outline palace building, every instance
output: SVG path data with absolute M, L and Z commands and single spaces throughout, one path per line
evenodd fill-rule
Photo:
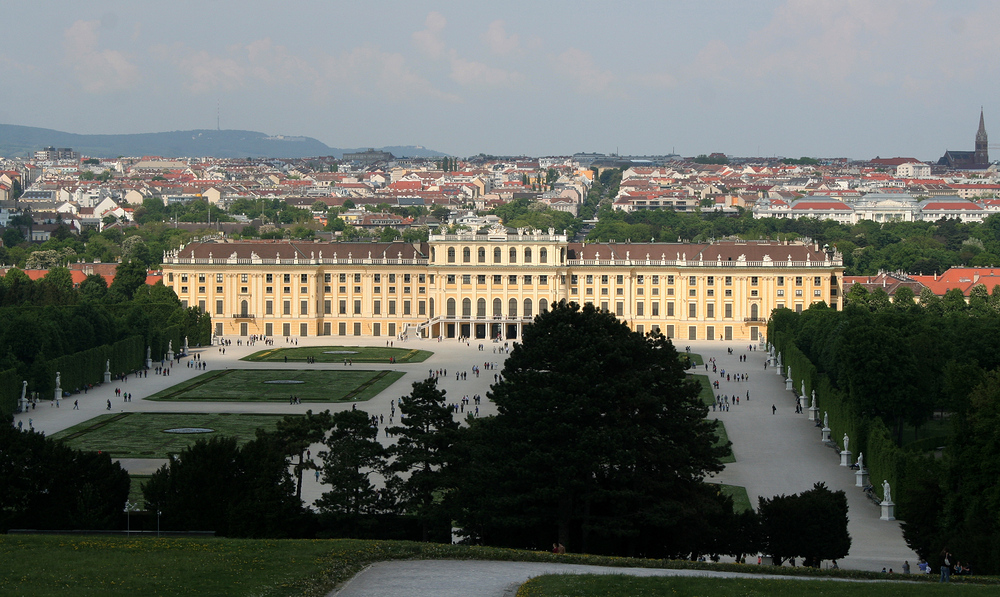
M 518 230 L 516 234 L 499 225 L 486 234 L 468 233 L 432 235 L 427 243 L 388 242 L 346 243 L 278 241 L 225 241 L 192 243 L 164 255 L 164 283 L 172 288 L 183 303 L 212 313 L 215 335 L 315 336 L 418 336 L 520 339 L 523 327 L 552 303 L 564 299 L 610 311 L 639 333 L 656 329 L 676 340 L 759 340 L 772 309 L 785 307 L 799 311 L 820 300 L 841 309 L 842 256 L 809 243 L 770 241 L 719 241 L 704 243 L 571 243 L 563 233 Z

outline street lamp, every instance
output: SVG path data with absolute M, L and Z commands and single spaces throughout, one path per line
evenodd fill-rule
M 160 535 L 160 517 L 162 513 L 158 508 L 157 513 L 157 536 L 159 539 Z

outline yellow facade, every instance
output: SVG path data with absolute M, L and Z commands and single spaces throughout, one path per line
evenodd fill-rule
M 640 332 L 656 329 L 675 339 L 758 340 L 765 331 L 766 319 L 774 308 L 785 307 L 800 310 L 819 300 L 840 309 L 843 260 L 810 244 L 795 243 L 726 241 L 710 243 L 571 243 L 565 235 L 550 232 L 509 234 L 498 229 L 488 234 L 433 235 L 427 243 L 330 243 L 242 241 L 191 244 L 168 254 L 163 262 L 164 280 L 186 304 L 211 312 L 216 336 L 387 336 L 416 333 L 421 336 L 518 339 L 525 324 L 554 301 L 588 302 L 611 312 Z

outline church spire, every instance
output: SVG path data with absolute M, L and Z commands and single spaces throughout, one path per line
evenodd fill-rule
M 983 110 L 981 106 L 979 126 L 975 139 L 975 146 L 974 163 L 978 166 L 984 166 L 989 164 L 988 149 L 988 140 L 987 133 L 985 128 Z
M 981 108 L 980 120 L 978 130 L 976 136 L 976 140 L 986 142 L 987 140 L 987 135 L 985 127 L 984 120 L 983 109 Z

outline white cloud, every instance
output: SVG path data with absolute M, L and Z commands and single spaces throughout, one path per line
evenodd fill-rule
M 346 89 L 355 95 L 381 98 L 393 101 L 404 101 L 419 95 L 450 102 L 462 101 L 459 97 L 439 90 L 430 81 L 411 70 L 403 54 L 385 52 L 377 48 L 366 46 L 356 48 L 337 56 L 325 56 L 319 68 L 320 76 L 317 86 L 317 93 L 321 96 L 335 95 Z
M 77 21 L 64 32 L 65 60 L 72 69 L 77 80 L 84 90 L 91 93 L 105 93 L 129 88 L 139 80 L 138 68 L 121 52 L 108 49 L 100 50 L 98 31 L 100 21 Z
M 506 35 L 505 24 L 503 20 L 494 20 L 488 27 L 482 36 L 483 40 L 494 54 L 501 55 L 507 55 L 515 53 L 520 53 L 520 41 L 517 34 Z
M 456 51 L 452 50 L 451 55 L 451 78 L 460 85 L 468 87 L 507 87 L 519 84 L 523 80 L 523 76 L 517 72 L 491 67 L 481 62 L 467 60 L 459 57 Z
M 577 48 L 569 48 L 553 58 L 553 62 L 560 75 L 573 81 L 580 92 L 590 94 L 623 97 L 622 91 L 617 88 L 615 75 L 610 71 L 599 68 L 589 53 Z
M 440 34 L 444 29 L 447 23 L 446 18 L 441 14 L 437 12 L 432 12 L 428 14 L 425 23 L 425 29 L 416 32 L 412 34 L 413 41 L 417 48 L 426 55 L 432 58 L 438 58 L 444 55 L 446 47 L 444 41 L 440 38 Z

